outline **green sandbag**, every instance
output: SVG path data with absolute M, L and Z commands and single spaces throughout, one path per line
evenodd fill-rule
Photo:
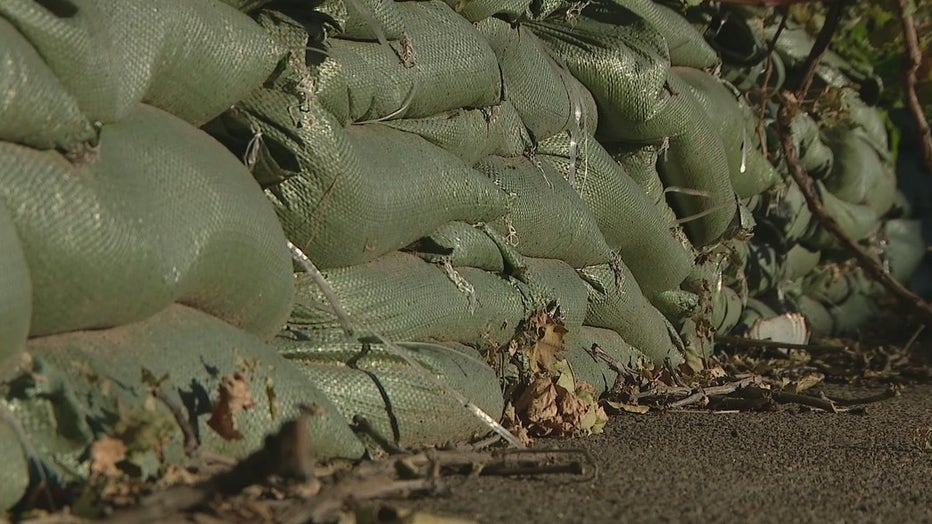
M 491 18 L 476 24 L 477 30 L 488 42 L 497 57 L 504 86 L 504 99 L 513 103 L 534 140 L 540 141 L 564 131 L 570 130 L 576 135 L 594 133 L 598 123 L 595 101 L 589 91 L 564 68 L 555 61 L 546 45 L 542 42 L 524 25 L 513 27 L 502 20 Z
M 799 244 L 794 244 L 786 253 L 784 262 L 785 272 L 785 278 L 788 280 L 794 280 L 807 274 L 815 268 L 819 263 L 821 259 L 821 252 L 817 251 L 811 251 Z
M 560 174 L 547 164 L 535 159 L 524 157 L 489 157 L 474 166 L 476 170 L 486 175 L 509 197 L 508 212 L 503 220 L 496 221 L 494 225 L 521 254 L 531 257 L 560 259 L 577 268 L 609 262 L 614 256 L 598 227 L 597 221 L 579 195 Z
M 834 166 L 830 173 L 824 180 L 825 188 L 839 199 L 852 204 L 862 204 L 867 200 L 871 191 L 877 188 L 877 179 L 883 175 L 884 167 L 873 148 L 861 130 L 835 129 L 828 132 L 826 143 L 832 148 L 834 159 Z M 886 211 L 881 209 L 880 215 Z
M 319 12 L 327 16 L 339 26 L 332 34 L 345 39 L 365 41 L 390 40 L 397 40 L 401 38 L 405 29 L 405 22 L 394 0 L 325 0 L 318 5 L 314 6 L 315 13 Z M 303 6 L 298 9 L 309 10 L 308 7 Z
M 659 364 L 669 361 L 675 365 L 682 361 L 681 350 L 683 344 L 672 325 L 647 301 L 630 271 L 622 265 L 621 274 L 617 275 L 614 269 L 604 265 L 590 267 L 579 270 L 580 277 L 589 284 L 589 309 L 586 319 L 586 325 L 614 330 L 627 342 L 642 352 L 653 362 Z
M 664 89 L 670 64 L 669 53 L 665 39 L 650 23 L 626 9 L 604 5 L 589 5 L 571 22 L 554 18 L 527 23 L 528 27 L 562 59 L 570 71 L 591 93 L 598 107 L 599 123 L 597 137 L 612 140 L 624 139 L 639 140 L 655 138 L 632 133 L 631 124 L 642 124 L 664 111 L 672 96 Z M 539 76 L 530 76 L 525 82 L 540 82 Z
M 352 121 L 369 121 L 389 117 L 420 118 L 459 108 L 472 108 L 492 106 L 500 102 L 501 82 L 494 53 L 469 22 L 455 13 L 440 0 L 404 2 L 394 4 L 403 17 L 409 46 L 399 41 L 391 44 L 393 53 L 380 44 L 337 39 L 328 39 L 328 52 L 344 65 L 343 77 L 339 78 L 321 78 L 318 89 L 332 93 L 332 98 L 320 99 L 324 107 L 339 106 L 349 99 L 350 117 Z M 326 82 L 344 83 L 346 88 L 328 88 Z
M 5 512 L 14 506 L 24 495 L 29 484 L 29 467 L 24 450 L 13 427 L 0 416 L 0 462 L 3 466 L 0 470 L 0 512 Z M 0 404 L 0 410 L 6 410 L 6 406 Z
M 451 221 L 481 222 L 505 215 L 506 195 L 485 177 L 465 165 L 455 156 L 412 134 L 373 124 L 344 128 L 316 103 L 308 105 L 300 123 L 291 119 L 299 98 L 282 91 L 262 88 L 223 118 L 228 129 L 248 130 L 251 126 L 263 134 L 257 145 L 260 158 L 267 159 L 267 166 L 256 165 L 254 173 L 259 179 L 279 181 L 267 189 L 287 236 L 322 268 L 342 267 L 364 263 L 386 253 L 402 248 Z M 240 142 L 249 138 L 239 135 Z
M 57 148 L 70 148 L 82 142 L 93 139 L 96 135 L 91 123 L 80 111 L 77 101 L 72 97 L 36 51 L 10 23 L 0 17 L 0 64 L 4 65 L 0 73 L 0 141 L 9 141 L 42 149 Z
M 571 72 L 591 91 L 599 107 L 599 128 L 596 136 L 606 141 L 621 140 L 643 142 L 668 140 L 668 147 L 661 158 L 660 169 L 666 187 L 673 186 L 704 195 L 699 197 L 682 191 L 673 194 L 674 207 L 681 219 L 688 221 L 685 229 L 696 246 L 712 243 L 722 235 L 734 216 L 735 204 L 724 146 L 685 83 L 674 73 L 669 71 L 669 59 L 663 38 L 644 20 L 623 9 L 597 6 L 586 8 L 573 25 L 551 21 L 531 23 L 531 27 L 566 63 Z
M 728 287 L 723 287 L 712 295 L 712 306 L 711 327 L 715 330 L 716 334 L 726 334 L 732 330 L 739 322 L 745 305 L 743 301 L 736 291 Z
M 500 344 L 511 338 L 518 324 L 526 318 L 531 307 L 531 299 L 526 287 L 523 292 L 514 281 L 477 269 L 462 267 L 445 269 L 406 253 L 390 253 L 367 264 L 325 271 L 325 276 L 337 295 L 350 318 L 369 329 L 392 340 L 422 340 L 433 339 L 478 344 L 488 341 Z M 343 338 L 342 330 L 337 319 L 331 312 L 325 298 L 315 283 L 302 274 L 297 280 L 297 300 L 289 325 L 289 330 L 295 338 L 328 344 Z
M 907 283 L 921 263 L 927 252 L 926 242 L 922 234 L 922 222 L 918 220 L 898 219 L 893 219 L 883 222 L 883 234 L 887 242 L 883 257 L 889 261 L 890 272 L 899 282 Z
M 670 59 L 672 65 L 703 69 L 711 69 L 720 64 L 721 60 L 716 52 L 706 41 L 701 34 L 685 17 L 673 10 L 651 0 L 611 0 L 612 4 L 625 8 L 643 18 L 662 34 L 666 42 Z
M 502 253 L 503 248 L 508 248 L 500 234 L 491 228 L 480 225 L 472 225 L 462 222 L 451 222 L 440 227 L 430 235 L 419 240 L 405 250 L 415 253 L 425 260 L 435 263 L 447 261 L 455 267 L 463 266 L 476 268 L 495 273 L 505 272 L 507 263 Z
M 4 0 L 0 5 L 0 13 L 28 39 L 71 95 L 89 120 L 107 123 L 118 121 L 130 113 L 140 101 L 160 108 L 198 126 L 217 115 L 258 86 L 271 73 L 284 51 L 253 19 L 215 0 L 164 0 L 156 10 L 148 0 L 72 0 L 50 4 L 59 7 L 59 12 L 31 0 Z
M 618 251 L 622 259 L 632 272 L 645 295 L 651 298 L 663 291 L 677 288 L 692 268 L 692 253 L 673 234 L 658 208 L 638 185 L 594 138 L 585 137 L 582 143 L 574 144 L 568 133 L 564 132 L 541 143 L 538 148 L 538 160 L 552 167 L 571 183 L 593 214 L 606 241 L 611 248 Z
M 773 246 L 765 242 L 757 242 L 752 239 L 748 247 L 749 253 L 744 271 L 748 284 L 750 293 L 755 296 L 765 293 L 776 288 L 786 277 L 786 255 L 780 252 Z
M 622 143 L 603 144 L 611 156 L 623 169 L 626 174 L 638 185 L 659 212 L 663 219 L 663 223 L 673 231 L 681 228 L 677 225 L 677 217 L 667 202 L 662 180 L 657 170 L 657 163 L 659 156 L 658 147 L 653 145 L 638 145 Z M 674 234 L 678 237 L 682 237 L 685 241 L 685 234 Z
M 729 167 L 724 144 L 716 134 L 711 120 L 705 116 L 699 104 L 689 92 L 688 84 L 672 71 L 668 78 L 668 83 L 676 93 L 664 114 L 657 119 L 678 123 L 674 125 L 661 124 L 662 128 L 670 129 L 668 148 L 659 156 L 658 171 L 667 189 L 680 188 L 671 194 L 673 206 L 693 246 L 700 247 L 714 243 L 721 237 L 731 223 L 737 210 L 737 198 L 732 187 Z M 678 135 L 672 130 L 677 125 L 686 125 Z
M 683 68 L 675 68 L 676 73 L 690 86 L 692 93 L 723 143 L 728 161 L 730 177 L 733 189 L 740 198 L 746 198 L 760 193 L 772 187 L 780 180 L 774 168 L 757 148 L 757 141 L 751 121 L 756 121 L 757 117 L 748 106 L 717 78 L 699 69 Z
M 514 21 L 531 14 L 532 5 L 540 4 L 539 0 L 444 0 L 453 10 L 472 22 L 477 22 L 493 16 L 506 20 Z
M 450 395 L 425 378 L 422 371 L 413 369 L 402 359 L 387 351 L 380 344 L 355 341 L 341 341 L 323 345 L 289 342 L 277 346 L 282 355 L 298 365 L 310 382 L 317 384 L 333 402 L 347 421 L 361 414 L 379 434 L 404 447 L 463 442 L 488 434 L 488 426 Z M 427 372 L 455 390 L 496 420 L 501 416 L 503 409 L 502 393 L 495 372 L 475 353 L 431 343 L 400 342 L 399 347 L 424 366 Z
M 589 294 L 588 287 L 575 270 L 563 261 L 550 259 L 525 258 L 525 268 L 518 277 L 527 285 L 531 296 L 536 303 L 531 306 L 538 310 L 544 308 L 549 302 L 554 301 L 559 305 L 563 318 L 563 324 L 568 330 L 573 331 L 581 327 L 587 315 Z
M 505 101 L 498 105 L 487 108 L 473 109 L 459 109 L 424 118 L 391 120 L 384 122 L 386 126 L 418 135 L 435 145 L 458 156 L 469 166 L 490 155 L 505 156 L 519 156 L 532 147 L 532 141 L 512 102 Z
M 810 176 L 817 178 L 822 178 L 832 171 L 834 163 L 834 156 L 831 148 L 824 143 L 821 138 L 821 132 L 816 122 L 807 113 L 799 112 L 793 119 L 790 126 L 791 135 L 798 153 L 800 162 Z
M 8 143 L 0 143 L 0 200 L 11 213 L 31 273 L 33 306 L 30 333 L 31 337 L 81 329 L 104 328 L 140 320 L 177 301 L 209 313 L 262 338 L 274 335 L 289 315 L 293 290 L 290 256 L 274 213 L 250 174 L 231 154 L 201 131 L 158 109 L 140 105 L 123 121 L 102 127 L 98 147 L 73 163 L 55 151 L 39 151 Z
M 619 334 L 613 331 L 589 326 L 583 326 L 578 329 L 569 331 L 564 337 L 564 351 L 561 355 L 569 362 L 576 382 L 586 382 L 594 386 L 597 399 L 614 385 L 618 373 L 610 367 L 618 365 L 636 369 L 642 365 L 646 358 L 643 354 L 623 340 Z M 602 357 L 594 356 L 593 351 L 603 353 Z M 593 350 L 593 346 L 597 346 L 598 350 Z M 611 364 L 605 360 L 610 360 Z
M 242 458 L 262 447 L 265 436 L 275 432 L 282 423 L 298 415 L 303 405 L 322 408 L 308 419 L 308 444 L 317 457 L 360 458 L 364 449 L 327 396 L 295 366 L 282 358 L 273 348 L 217 319 L 186 306 L 172 305 L 147 320 L 106 330 L 74 332 L 31 339 L 27 348 L 29 357 L 3 386 L 2 405 L 13 414 L 47 471 L 67 482 L 87 474 L 88 445 L 106 436 L 126 439 L 129 461 L 141 468 L 143 476 L 155 475 L 154 466 L 185 463 L 183 433 L 164 401 L 156 400 L 150 393 L 153 386 L 183 413 L 204 451 Z M 207 424 L 214 409 L 223 409 L 219 399 L 221 381 L 239 371 L 256 405 L 232 415 L 235 428 Z M 1 448 L 10 449 L 20 445 L 6 432 Z M 15 474 L 29 477 L 24 469 Z
M 26 258 L 9 212 L 0 199 L 0 263 L 0 334 L 0 370 L 6 361 L 23 347 L 29 332 L 32 309 L 32 284 Z
M 756 236 L 765 235 L 768 242 L 778 245 L 792 245 L 805 236 L 812 222 L 816 220 L 807 206 L 804 195 L 796 183 L 788 180 L 784 185 L 774 188 L 763 194 L 758 201 L 754 211 L 757 224 Z
M 867 206 L 848 203 L 839 199 L 826 189 L 820 182 L 816 182 L 815 186 L 826 212 L 836 220 L 843 231 L 853 240 L 862 240 L 868 237 L 879 225 L 879 216 L 874 210 Z M 823 227 L 816 217 L 812 217 L 806 234 L 800 242 L 805 247 L 812 250 L 835 249 L 840 245 L 836 238 Z

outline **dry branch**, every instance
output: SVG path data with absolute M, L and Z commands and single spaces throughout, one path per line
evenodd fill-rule
M 899 282 L 842 230 L 839 224 L 825 209 L 817 192 L 813 182 L 800 163 L 799 156 L 792 138 L 790 126 L 794 116 L 801 110 L 799 105 L 805 97 L 820 60 L 827 50 L 833 34 L 839 23 L 846 1 L 841 0 L 833 5 L 807 59 L 805 73 L 795 96 L 788 93 L 782 94 L 777 118 L 781 143 L 789 172 L 799 187 L 805 198 L 808 208 L 826 230 L 836 237 L 841 244 L 850 251 L 856 260 L 866 273 L 882 285 L 892 294 L 909 306 L 926 323 L 932 323 L 932 307 L 922 299 L 914 294 Z
M 904 56 L 903 86 L 905 102 L 914 120 L 918 135 L 923 162 L 927 172 L 932 174 L 932 131 L 925 116 L 923 108 L 918 98 L 916 90 L 917 84 L 917 72 L 922 62 L 922 56 L 916 26 L 911 11 L 910 0 L 897 0 L 906 48 Z

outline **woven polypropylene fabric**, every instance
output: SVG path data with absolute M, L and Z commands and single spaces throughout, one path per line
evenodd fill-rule
M 614 330 L 629 344 L 643 353 L 653 362 L 660 363 L 668 361 L 678 363 L 681 359 L 682 342 L 672 326 L 657 309 L 652 306 L 642 294 L 634 277 L 626 267 L 621 267 L 620 274 L 607 266 L 595 266 L 579 270 L 580 277 L 588 283 L 590 291 L 589 310 L 586 319 L 586 325 Z
M 392 42 L 390 50 L 381 44 L 337 39 L 329 40 L 330 52 L 339 54 L 344 63 L 346 90 L 343 96 L 349 96 L 352 121 L 368 121 L 394 115 L 412 118 L 424 117 L 463 107 L 485 107 L 495 105 L 500 101 L 500 77 L 493 52 L 468 21 L 457 15 L 443 2 L 434 0 L 427 2 L 403 2 L 395 4 L 404 19 L 407 41 Z
M 481 222 L 505 215 L 507 197 L 488 179 L 465 165 L 460 159 L 415 135 L 376 124 L 344 128 L 319 106 L 311 105 L 301 122 L 295 123 L 292 115 L 297 99 L 281 91 L 261 89 L 239 105 L 241 118 L 261 131 L 260 150 L 274 146 L 279 163 L 273 166 L 284 181 L 267 189 L 287 236 L 321 267 L 328 268 L 360 264 L 406 246 L 451 221 Z
M 445 340 L 476 344 L 488 341 L 503 343 L 511 337 L 517 325 L 529 314 L 530 298 L 527 288 L 519 290 L 518 283 L 494 274 L 472 268 L 458 268 L 455 273 L 410 254 L 391 253 L 367 264 L 327 271 L 325 276 L 339 297 L 348 315 L 367 329 L 393 340 Z M 297 284 L 298 292 L 295 310 L 289 323 L 290 331 L 299 333 L 294 337 L 324 343 L 343 339 L 342 329 L 336 317 L 328 309 L 326 299 L 316 285 L 307 277 L 299 277 Z
M 588 382 L 594 386 L 597 397 L 610 390 L 615 383 L 617 372 L 612 366 L 626 366 L 635 369 L 648 359 L 639 351 L 622 339 L 620 335 L 612 330 L 584 326 L 566 333 L 564 340 L 565 351 L 561 354 L 570 364 L 574 377 L 578 381 Z
M 716 52 L 705 40 L 696 28 L 685 18 L 671 9 L 651 0 L 611 0 L 610 3 L 631 11 L 645 20 L 664 37 L 672 65 L 689 67 L 701 69 L 712 69 L 722 61 Z
M 675 68 L 676 73 L 690 88 L 693 96 L 705 113 L 706 118 L 712 123 L 717 136 L 721 139 L 727 159 L 732 188 L 741 199 L 756 195 L 776 185 L 781 180 L 776 171 L 759 150 L 759 142 L 754 128 L 758 117 L 735 93 L 714 76 L 699 69 L 685 68 Z
M 320 386 L 348 421 L 357 415 L 363 415 L 379 434 L 402 446 L 414 446 L 449 441 L 461 441 L 484 434 L 489 428 L 453 397 L 438 390 L 435 384 L 422 375 L 426 372 L 456 391 L 495 419 L 499 418 L 503 410 L 503 399 L 495 373 L 474 351 L 470 353 L 431 343 L 399 343 L 400 348 L 424 366 L 423 370 L 412 369 L 406 362 L 378 344 L 351 341 L 326 344 L 287 343 L 278 347 L 281 353 L 298 366 L 310 381 Z
M 562 133 L 540 144 L 537 157 L 541 162 L 551 165 L 567 179 L 574 172 L 575 182 L 573 186 L 594 216 L 608 245 L 619 252 L 622 259 L 631 270 L 646 296 L 653 297 L 661 291 L 677 288 L 692 267 L 692 254 L 673 234 L 659 207 L 654 204 L 643 190 L 594 138 L 586 136 L 576 145 L 568 133 Z
M 104 436 L 118 437 L 136 424 L 157 438 L 162 459 L 171 464 L 184 460 L 182 431 L 164 403 L 152 402 L 149 391 L 156 386 L 174 405 L 182 407 L 202 448 L 242 458 L 261 446 L 266 435 L 273 434 L 281 423 L 297 416 L 303 406 L 319 405 L 320 411 L 308 420 L 310 451 L 321 457 L 359 458 L 364 450 L 327 396 L 298 369 L 259 340 L 211 316 L 181 305 L 173 305 L 144 321 L 106 330 L 76 332 L 31 339 L 26 348 L 28 356 L 14 373 L 11 383 L 20 385 L 9 390 L 2 401 L 25 431 L 25 436 L 46 469 L 65 480 L 74 480 L 87 445 Z M 236 373 L 245 384 L 256 405 L 232 414 L 239 437 L 223 436 L 207 423 L 219 401 L 218 390 L 223 379 Z M 145 466 L 156 451 L 148 447 L 128 454 L 127 460 Z M 14 436 L 3 432 L 2 449 L 14 449 L 20 446 Z M 28 478 L 27 471 L 14 472 L 20 478 Z M 4 471 L 15 464 L 5 463 Z
M 56 147 L 67 148 L 95 137 L 95 133 L 90 121 L 81 113 L 77 102 L 43 61 L 41 56 L 9 22 L 0 17 L 0 63 L 4 64 L 0 76 L 0 140 L 9 141 L 43 149 Z
M 219 114 L 260 84 L 276 66 L 284 50 L 266 32 L 247 16 L 216 0 L 166 0 L 161 8 L 145 0 L 74 0 L 58 3 L 62 11 L 53 11 L 32 0 L 9 0 L 0 4 L 0 13 L 26 37 L 79 106 L 84 115 L 91 121 L 114 122 L 129 114 L 140 101 L 159 107 L 195 125 L 200 125 Z
M 28 465 L 23 447 L 19 442 L 15 431 L 6 420 L 0 417 L 0 459 L 3 466 L 0 470 L 0 508 L 6 509 L 11 507 L 18 502 L 25 492 L 29 483 Z M 0 409 L 5 409 L 5 406 L 0 406 Z
M 488 156 L 493 155 L 509 157 L 521 155 L 532 148 L 532 141 L 513 104 L 508 101 L 488 108 L 470 109 L 460 109 L 421 119 L 404 119 L 385 121 L 384 125 L 400 130 L 416 134 L 437 146 L 456 155 L 468 165 L 473 165 Z
M 488 42 L 497 58 L 503 84 L 503 98 L 512 103 L 534 139 L 540 141 L 566 130 L 576 130 L 590 134 L 595 131 L 598 121 L 595 101 L 587 89 L 563 67 L 556 62 L 547 47 L 529 30 L 522 25 L 515 28 L 501 20 L 491 18 L 477 24 L 478 31 Z
M 290 260 L 284 239 L 271 207 L 248 172 L 230 153 L 201 131 L 160 110 L 140 105 L 123 121 L 102 127 L 99 145 L 74 164 L 56 151 L 40 151 L 8 143 L 0 143 L 0 199 L 11 213 L 29 268 L 33 297 L 30 336 L 36 336 L 82 329 L 109 327 L 140 320 L 177 301 L 201 309 L 261 337 L 269 337 L 279 330 L 290 310 L 293 287 L 290 275 Z
M 12 355 L 23 347 L 28 334 L 32 308 L 32 285 L 29 272 L 29 268 L 11 217 L 4 204 L 0 201 L 0 246 L 4 246 L 0 252 L 0 325 L 0 367 Z
M 577 193 L 561 175 L 549 165 L 534 158 L 520 157 L 505 158 L 499 157 L 489 157 L 475 165 L 475 169 L 489 177 L 509 198 L 508 212 L 503 221 L 496 221 L 495 227 L 512 242 L 518 252 L 529 257 L 561 259 L 576 268 L 609 262 L 612 258 L 612 251 L 606 242 L 592 213 Z

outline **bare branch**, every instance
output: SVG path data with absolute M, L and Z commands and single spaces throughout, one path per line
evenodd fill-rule
M 899 8 L 906 50 L 904 57 L 903 86 L 905 102 L 914 120 L 918 134 L 923 162 L 926 171 L 932 175 L 932 131 L 925 116 L 923 108 L 918 98 L 916 90 L 917 84 L 917 73 L 922 61 L 922 56 L 916 26 L 911 11 L 910 0 L 898 0 L 897 3 Z

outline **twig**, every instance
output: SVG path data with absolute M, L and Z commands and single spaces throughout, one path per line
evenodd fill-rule
M 865 272 L 881 284 L 892 294 L 912 308 L 925 323 L 932 323 L 932 307 L 922 299 L 914 294 L 899 282 L 842 230 L 837 221 L 826 211 L 816 190 L 813 182 L 800 163 L 798 153 L 791 135 L 790 125 L 796 112 L 800 110 L 799 104 L 805 97 L 820 60 L 827 50 L 833 34 L 838 25 L 842 12 L 848 0 L 838 0 L 832 7 L 808 57 L 804 77 L 795 96 L 785 93 L 781 97 L 778 119 L 781 143 L 789 172 L 805 197 L 808 207 L 824 228 L 852 253 Z
M 704 400 L 707 405 L 708 399 L 708 395 L 701 390 L 677 401 L 671 403 L 666 406 L 667 408 L 674 409 L 682 408 L 690 405 L 702 403 Z
M 847 410 L 843 408 L 838 408 L 831 399 L 816 397 L 808 395 L 775 390 L 770 392 L 770 394 L 775 402 L 782 404 L 790 403 L 804 405 L 834 413 L 838 413 Z
M 774 349 L 796 349 L 826 352 L 846 350 L 847 346 L 821 344 L 808 344 L 788 343 L 770 340 L 755 339 L 742 337 L 723 335 L 716 335 L 715 340 L 733 346 L 741 348 L 751 348 L 756 347 Z
M 776 42 L 784 30 L 789 16 L 789 10 L 784 5 L 780 10 L 782 13 L 780 22 L 772 38 L 768 43 L 765 70 L 760 95 L 758 121 L 756 125 L 756 131 L 763 155 L 769 159 L 770 155 L 768 150 L 764 123 L 766 115 L 767 103 L 771 96 L 769 89 L 770 78 L 773 72 L 773 54 L 776 49 Z
M 844 8 L 849 4 L 849 0 L 836 0 L 831 6 L 824 23 L 814 42 L 807 59 L 804 74 L 796 91 L 796 99 L 801 102 L 805 100 L 819 63 L 824 55 L 827 51 L 832 38 L 841 20 Z
M 848 249 L 867 274 L 882 285 L 893 295 L 910 307 L 926 323 L 932 323 L 932 306 L 910 291 L 899 282 L 853 240 L 846 234 L 838 223 L 825 209 L 811 179 L 799 162 L 798 153 L 792 139 L 789 126 L 796 108 L 792 107 L 789 99 L 785 96 L 781 103 L 779 114 L 780 136 L 786 162 L 791 175 L 801 190 L 806 200 L 808 208 L 826 230 L 832 234 L 844 247 Z
M 926 171 L 932 175 L 932 131 L 925 116 L 923 108 L 918 98 L 916 90 L 917 82 L 917 73 L 922 61 L 922 55 L 915 23 L 911 11 L 910 0 L 897 0 L 906 48 L 903 67 L 903 86 L 905 102 L 913 117 L 918 134 L 923 161 Z
M 883 392 L 878 394 L 865 397 L 848 399 L 839 399 L 833 398 L 831 399 L 834 404 L 840 406 L 857 406 L 865 404 L 874 403 L 896 397 L 900 395 L 898 388 L 894 386 L 887 389 Z
M 338 319 L 343 330 L 347 336 L 353 336 L 352 322 L 344 309 L 335 292 L 321 272 L 305 253 L 290 241 L 288 241 L 287 245 L 293 257 L 307 272 L 324 295 Z
M 186 456 L 191 457 L 198 451 L 199 445 L 197 436 L 189 420 L 185 417 L 184 410 L 160 387 L 152 387 L 151 391 L 154 397 L 165 405 L 171 413 L 176 423 L 181 429 L 184 439 L 184 449 Z

